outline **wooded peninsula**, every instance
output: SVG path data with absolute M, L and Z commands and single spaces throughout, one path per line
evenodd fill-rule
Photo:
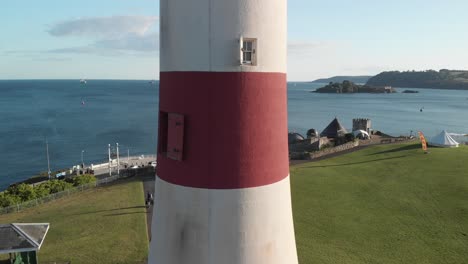
M 375 76 L 336 76 L 329 78 L 319 79 L 312 82 L 315 83 L 341 83 L 344 81 L 349 81 L 354 83 L 363 84 L 364 87 L 384 87 L 388 86 L 400 88 L 419 88 L 440 89 L 463 90 L 468 90 L 468 71 L 460 70 L 451 70 L 443 69 L 438 71 L 433 70 L 421 71 L 389 71 L 383 72 Z
M 406 72 L 395 71 L 383 72 L 369 79 L 366 85 L 373 86 L 388 86 L 404 88 L 426 88 L 441 89 L 464 90 L 468 90 L 468 71 L 454 70 L 448 70 L 444 69 L 439 71 L 430 70 L 424 71 L 404 71 Z

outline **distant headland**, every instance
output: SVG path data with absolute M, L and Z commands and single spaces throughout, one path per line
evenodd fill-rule
M 331 83 L 329 82 L 337 83 L 341 83 L 344 81 L 349 81 L 358 84 L 363 84 L 367 83 L 369 79 L 373 77 L 374 76 L 335 76 L 333 77 L 327 78 L 323 78 L 312 81 L 312 83 Z
M 383 72 L 375 76 L 337 76 L 329 78 L 319 79 L 312 82 L 315 83 L 340 83 L 346 80 L 354 83 L 365 84 L 364 86 L 379 87 L 389 86 L 403 88 L 420 88 L 458 90 L 468 90 L 468 71 L 462 70 L 453 70 L 443 69 L 438 71 L 433 70 L 421 71 L 389 71 Z
M 331 82 L 327 85 L 321 88 L 319 88 L 311 92 L 322 93 L 338 93 L 342 94 L 349 93 L 395 93 L 396 91 L 391 87 L 383 87 L 364 85 L 358 85 L 352 82 L 346 80 L 341 83 L 335 83 Z
M 448 70 L 444 69 L 439 71 L 430 70 L 426 71 L 411 71 L 401 72 L 397 71 L 383 72 L 369 79 L 366 85 L 386 85 L 405 88 L 428 88 L 443 89 L 464 90 L 468 90 L 468 71 Z

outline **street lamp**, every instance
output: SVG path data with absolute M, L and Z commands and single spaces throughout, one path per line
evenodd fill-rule
M 85 151 L 83 149 L 81 152 L 81 160 L 82 168 L 84 168 L 83 155 Z
M 47 136 L 46 138 L 46 149 L 47 157 L 48 173 L 48 177 L 50 181 L 51 178 L 51 174 L 50 165 L 49 156 L 48 143 Z

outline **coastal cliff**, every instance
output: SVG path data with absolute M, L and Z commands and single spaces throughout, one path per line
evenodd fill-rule
M 468 71 L 464 71 L 446 70 L 444 69 L 439 71 L 430 70 L 426 71 L 408 71 L 404 72 L 396 71 L 383 72 L 369 79 L 366 85 L 373 86 L 389 86 L 407 88 L 428 88 L 441 89 L 464 90 L 468 90 Z
M 321 88 L 319 88 L 312 92 L 321 93 L 341 93 L 339 94 L 346 93 L 394 93 L 396 92 L 393 88 L 389 87 L 381 87 L 365 85 L 358 85 L 353 83 L 353 82 L 348 81 L 344 81 L 341 83 L 333 83 L 331 82 L 327 85 Z

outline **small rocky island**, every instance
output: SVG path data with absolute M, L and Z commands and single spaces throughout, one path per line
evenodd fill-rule
M 327 85 L 321 88 L 319 88 L 311 92 L 322 93 L 338 93 L 342 94 L 347 93 L 396 93 L 395 89 L 391 87 L 382 87 L 366 85 L 358 85 L 352 82 L 348 81 L 344 81 L 341 83 L 335 83 L 331 82 Z
M 411 90 L 405 90 L 401 93 L 419 93 L 419 91 Z

